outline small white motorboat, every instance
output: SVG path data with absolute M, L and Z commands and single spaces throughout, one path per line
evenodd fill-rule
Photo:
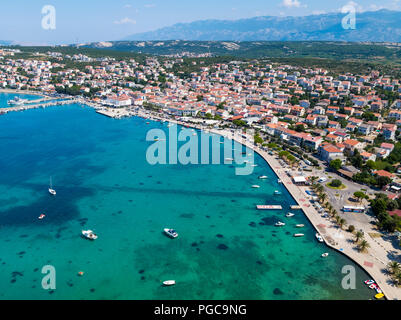
M 315 235 L 318 241 L 320 242 L 324 242 L 323 238 L 322 237 L 319 233 L 316 233 Z
M 45 218 L 45 214 L 42 214 L 37 218 L 41 220 Z
M 282 182 L 282 180 L 280 179 L 278 179 L 278 183 L 281 184 Z
M 82 235 L 86 238 L 90 240 L 95 240 L 99 237 L 91 230 L 82 230 Z
M 304 224 L 297 224 L 296 226 L 297 228 L 301 228 L 304 227 Z
M 302 237 L 305 235 L 300 233 L 298 234 L 294 234 L 294 237 Z
M 269 177 L 265 176 L 259 176 L 259 179 L 267 179 Z
M 324 253 L 320 256 L 325 257 L 326 257 L 330 254 L 328 253 Z
M 280 191 L 276 190 L 274 192 L 275 195 L 281 195 L 282 193 Z
M 280 221 L 276 223 L 275 226 L 285 226 L 285 223 L 284 223 Z
M 292 217 L 296 215 L 294 214 L 290 212 L 286 214 L 286 217 Z
M 178 233 L 173 229 L 165 228 L 164 231 L 165 234 L 171 238 L 176 238 L 178 237 Z
M 252 185 L 252 188 L 260 188 L 260 186 L 258 185 Z
M 163 281 L 163 285 L 166 286 L 172 286 L 176 284 L 176 281 L 174 280 L 166 280 L 168 281 Z

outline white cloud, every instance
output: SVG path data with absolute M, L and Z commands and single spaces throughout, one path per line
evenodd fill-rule
M 282 5 L 288 8 L 292 8 L 294 7 L 298 8 L 301 7 L 301 4 L 299 0 L 283 0 L 283 1 Z
M 136 24 L 136 21 L 127 17 L 122 19 L 121 19 L 117 21 L 114 21 L 114 24 Z
M 352 1 L 349 1 L 346 5 L 341 8 L 340 9 L 339 11 L 343 12 L 345 9 L 345 11 L 349 8 L 355 8 L 355 11 L 359 12 L 363 12 L 364 11 L 362 6 L 356 2 Z

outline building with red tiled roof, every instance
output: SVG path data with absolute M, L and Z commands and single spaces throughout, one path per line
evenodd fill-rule
M 394 179 L 396 176 L 393 174 L 385 170 L 377 170 L 373 172 L 375 174 L 381 177 L 387 177 L 391 179 Z

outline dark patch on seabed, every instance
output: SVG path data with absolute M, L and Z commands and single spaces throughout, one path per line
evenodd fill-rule
M 58 189 L 59 193 L 55 196 L 48 195 L 46 188 L 43 188 L 43 185 L 36 185 L 33 189 L 39 194 L 44 194 L 33 203 L 26 205 L 13 207 L 2 212 L 0 216 L 0 225 L 7 226 L 22 226 L 31 225 L 33 226 L 37 223 L 42 223 L 59 225 L 71 220 L 77 219 L 80 214 L 79 210 L 76 204 L 81 198 L 89 197 L 93 195 L 94 191 L 90 189 L 75 186 L 70 188 L 64 186 L 62 190 Z M 47 216 L 42 220 L 38 220 L 38 216 L 43 213 Z M 63 193 L 68 194 L 68 201 L 63 197 Z M 61 230 L 59 229 L 59 236 Z

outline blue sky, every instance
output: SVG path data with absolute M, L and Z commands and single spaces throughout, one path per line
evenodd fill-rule
M 11 40 L 26 44 L 46 44 L 79 43 L 94 41 L 118 40 L 132 34 L 151 30 L 181 22 L 188 22 L 206 19 L 238 19 L 264 15 L 283 16 L 305 15 L 331 12 L 340 10 L 341 7 L 353 1 L 345 0 L 328 1 L 316 0 L 205 0 L 199 1 L 187 0 L 46 0 L 1 0 L 0 21 L 0 40 Z M 359 11 L 370 11 L 385 8 L 396 10 L 401 10 L 401 0 L 361 0 L 353 2 Z M 53 5 L 56 10 L 56 30 L 43 30 L 41 26 L 42 16 L 41 10 L 44 5 Z

